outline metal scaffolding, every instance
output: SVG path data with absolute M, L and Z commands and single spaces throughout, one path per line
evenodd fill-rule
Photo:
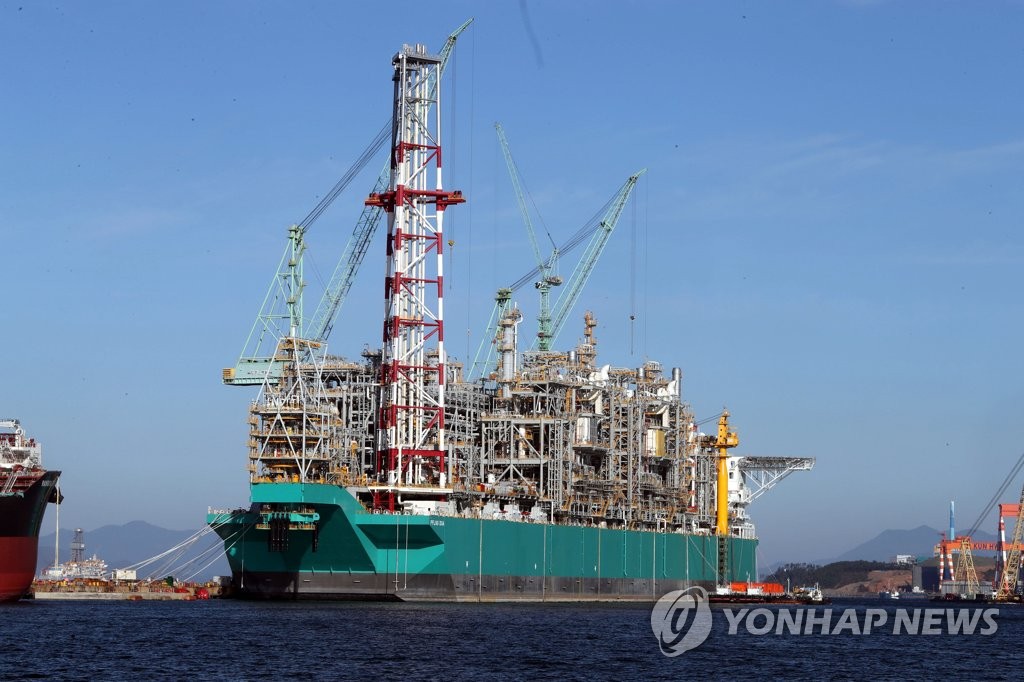
M 397 482 L 378 466 L 377 453 L 381 398 L 382 354 L 366 349 L 360 362 L 319 355 L 312 343 L 286 338 L 278 348 L 284 381 L 267 383 L 252 409 L 250 453 L 252 481 L 292 480 L 328 482 L 346 486 L 369 508 L 379 507 L 385 491 L 400 495 L 408 512 L 479 516 L 524 521 L 716 534 L 718 440 L 699 432 L 692 410 L 681 400 L 682 373 L 651 361 L 633 369 L 597 364 L 596 320 L 587 312 L 581 341 L 571 351 L 530 351 L 517 355 L 514 333 L 504 362 L 487 378 L 468 383 L 459 362 L 445 364 L 446 397 L 445 406 L 447 480 L 435 476 Z M 746 513 L 747 504 L 791 471 L 811 468 L 810 459 L 729 457 L 729 536 L 754 537 L 754 530 Z M 423 362 L 437 368 L 438 352 L 429 352 Z M 426 390 L 438 390 L 435 381 Z

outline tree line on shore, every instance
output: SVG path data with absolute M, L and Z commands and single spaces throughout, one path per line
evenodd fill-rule
M 785 585 L 797 586 L 818 584 L 821 588 L 832 589 L 853 583 L 868 580 L 868 575 L 871 571 L 884 570 L 905 570 L 909 567 L 886 562 L 858 560 L 854 561 L 841 561 L 823 565 L 804 563 L 790 563 L 782 565 L 765 578 L 765 582 L 773 582 Z

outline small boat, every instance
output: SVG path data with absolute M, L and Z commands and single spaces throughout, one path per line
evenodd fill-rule
M 879 599 L 881 600 L 898 601 L 900 598 L 899 591 L 896 589 L 891 587 L 887 590 L 879 591 Z
M 812 587 L 798 587 L 793 591 L 793 595 L 800 603 L 813 604 L 821 604 L 830 603 L 825 599 L 818 582 Z

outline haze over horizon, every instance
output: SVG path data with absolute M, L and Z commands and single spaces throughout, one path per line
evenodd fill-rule
M 924 4 L 863 0 L 785 3 L 439 3 L 432 9 L 397 0 L 383 22 L 378 7 L 326 3 L 96 3 L 0 4 L 0 73 L 5 84 L 0 200 L 6 328 L 0 415 L 18 418 L 43 445 L 43 464 L 63 471 L 62 527 L 92 528 L 139 519 L 167 528 L 199 528 L 208 509 L 247 503 L 246 410 L 256 390 L 222 387 L 220 370 L 235 363 L 277 265 L 288 226 L 301 220 L 356 159 L 391 113 L 391 56 L 406 42 L 438 49 L 449 32 L 471 16 L 445 77 L 445 186 L 463 190 L 469 200 L 445 221 L 452 247 L 445 268 L 449 354 L 471 362 L 491 309 L 494 291 L 531 269 L 533 259 L 492 126 L 500 120 L 544 227 L 560 244 L 598 210 L 632 172 L 648 168 L 558 345 L 569 346 L 581 335 L 584 309 L 596 314 L 599 362 L 635 367 L 650 359 L 683 369 L 683 396 L 702 420 L 728 408 L 741 442 L 734 454 L 815 456 L 815 471 L 794 474 L 750 508 L 761 539 L 759 564 L 832 557 L 888 528 L 945 527 L 949 499 L 957 502 L 958 527 L 968 529 L 1024 449 L 1021 288 L 1024 152 L 1022 2 Z M 309 232 L 307 312 L 312 312 L 382 164 L 381 154 Z M 379 343 L 384 249 L 380 230 L 330 337 L 330 351 L 352 357 Z M 538 301 L 532 288 L 516 294 L 531 335 Z M 1023 480 L 1015 481 L 1002 501 L 1015 502 Z

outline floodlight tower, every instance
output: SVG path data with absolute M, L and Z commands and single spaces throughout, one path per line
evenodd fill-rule
M 376 497 L 376 506 L 394 510 L 396 493 L 401 486 L 445 488 L 445 361 L 443 315 L 443 218 L 446 207 L 464 202 L 461 192 L 443 190 L 442 175 L 440 87 L 431 87 L 438 82 L 441 57 L 428 54 L 423 45 L 405 46 L 393 59 L 395 87 L 390 182 L 386 192 L 370 194 L 365 203 L 385 209 L 388 217 L 387 256 L 380 407 L 377 428 L 377 474 L 384 488 Z

